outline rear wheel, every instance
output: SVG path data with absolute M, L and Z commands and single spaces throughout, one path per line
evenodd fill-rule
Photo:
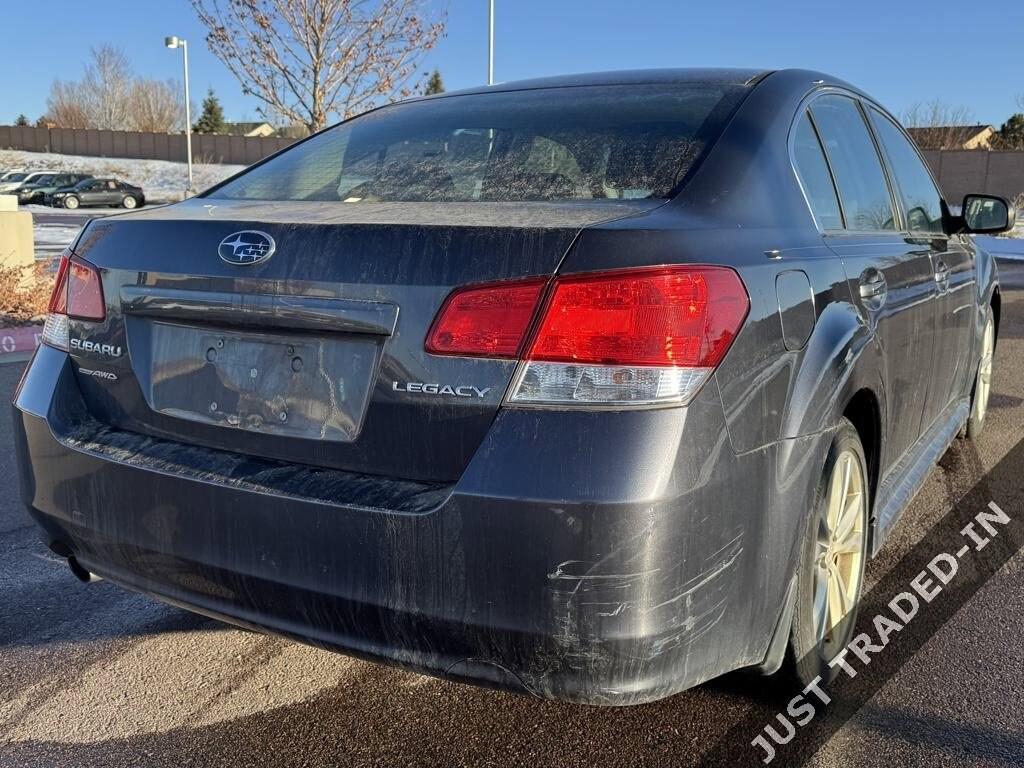
M 804 686 L 819 677 L 826 682 L 834 678 L 840 669 L 828 665 L 851 639 L 862 589 L 867 552 L 870 493 L 865 456 L 859 435 L 851 423 L 844 417 L 830 447 L 806 533 L 804 547 L 797 575 L 797 592 L 790 638 L 791 669 Z
M 122 201 L 122 206 L 127 209 L 133 209 L 137 207 L 137 202 L 136 198 L 130 195 L 126 195 Z
M 63 206 L 68 209 L 72 209 L 73 210 L 78 208 L 80 204 L 78 197 L 70 196 L 63 199 Z
M 993 311 L 989 308 L 982 338 L 981 355 L 976 375 L 971 404 L 971 409 L 966 428 L 966 434 L 969 439 L 974 440 L 978 438 L 984 427 L 990 395 L 993 357 L 994 353 L 995 329 Z

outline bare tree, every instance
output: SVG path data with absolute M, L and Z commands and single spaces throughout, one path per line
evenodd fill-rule
M 244 92 L 262 101 L 261 113 L 304 124 L 310 132 L 324 128 L 330 116 L 348 117 L 371 108 L 381 100 L 392 100 L 412 94 L 420 60 L 444 33 L 444 20 L 429 21 L 422 10 L 423 0 L 190 0 L 206 29 L 209 48 L 241 82 Z
M 967 107 L 950 105 L 938 99 L 927 102 L 919 102 L 912 105 L 904 112 L 901 118 L 904 125 L 912 129 L 914 139 L 922 149 L 961 149 L 967 138 L 966 127 L 974 123 L 974 116 Z
M 47 118 L 59 127 L 146 131 L 151 132 L 173 132 L 183 129 L 183 109 L 179 84 L 172 80 L 165 81 L 136 78 L 126 57 L 120 50 L 108 45 L 93 49 L 81 81 L 54 81 L 49 92 Z
M 129 114 L 128 127 L 136 131 L 169 133 L 181 130 L 184 123 L 183 119 L 184 111 L 180 84 L 172 80 L 163 81 L 159 80 L 137 79 L 131 83 L 129 94 Z
M 80 128 L 124 129 L 128 123 L 130 92 L 133 78 L 127 59 L 121 51 L 108 45 L 92 49 L 92 59 L 86 66 L 82 80 L 74 82 L 56 80 L 52 85 L 48 103 L 49 116 L 61 127 Z
M 127 124 L 130 110 L 130 94 L 133 76 L 128 60 L 121 50 L 105 44 L 92 50 L 92 61 L 86 65 L 84 77 L 78 85 L 92 128 L 123 130 Z
M 90 127 L 89 117 L 86 111 L 85 105 L 77 83 L 56 80 L 52 83 L 47 102 L 47 118 L 57 126 L 63 128 L 86 128 Z

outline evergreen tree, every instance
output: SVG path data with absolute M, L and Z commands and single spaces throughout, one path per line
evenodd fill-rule
M 20 114 L 15 121 L 15 126 L 29 126 L 29 121 L 26 115 Z
M 445 92 L 445 89 L 441 75 L 438 69 L 435 68 L 430 76 L 424 89 L 424 95 L 430 95 L 439 94 Z
M 202 103 L 202 113 L 193 128 L 196 133 L 219 134 L 226 132 L 226 125 L 222 108 L 217 97 L 210 87 Z
M 996 143 L 998 148 L 1006 149 L 1019 150 L 1024 149 L 1024 113 L 1018 113 L 1013 115 L 1003 124 L 998 132 L 998 140 Z

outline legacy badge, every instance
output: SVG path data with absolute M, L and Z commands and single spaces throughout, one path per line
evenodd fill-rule
M 474 397 L 483 398 L 491 391 L 491 387 L 481 389 L 470 385 L 453 385 L 433 383 L 415 382 L 405 382 L 393 381 L 393 391 L 399 392 L 418 393 L 440 396 L 446 395 L 470 398 Z

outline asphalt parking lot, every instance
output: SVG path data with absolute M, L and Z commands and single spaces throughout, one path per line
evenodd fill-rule
M 0 408 L 0 449 L 6 471 L 0 474 L 0 766 L 174 766 L 668 766 L 701 764 L 701 754 L 764 694 L 771 682 L 736 674 L 651 705 L 625 709 L 601 709 L 546 702 L 453 684 L 242 631 L 155 602 L 103 582 L 86 585 L 74 579 L 63 562 L 43 548 L 19 502 L 11 452 L 11 418 L 7 408 Z M 872 699 L 817 752 L 812 766 L 1024 766 L 1024 555 L 1012 558 Z M 869 565 L 869 583 L 882 577 L 976 481 L 1024 436 L 1024 264 L 1003 264 L 1004 304 L 989 423 L 977 448 L 958 440 L 934 472 L 878 558 Z M 0 390 L 6 398 L 14 391 L 23 363 L 0 364 Z

